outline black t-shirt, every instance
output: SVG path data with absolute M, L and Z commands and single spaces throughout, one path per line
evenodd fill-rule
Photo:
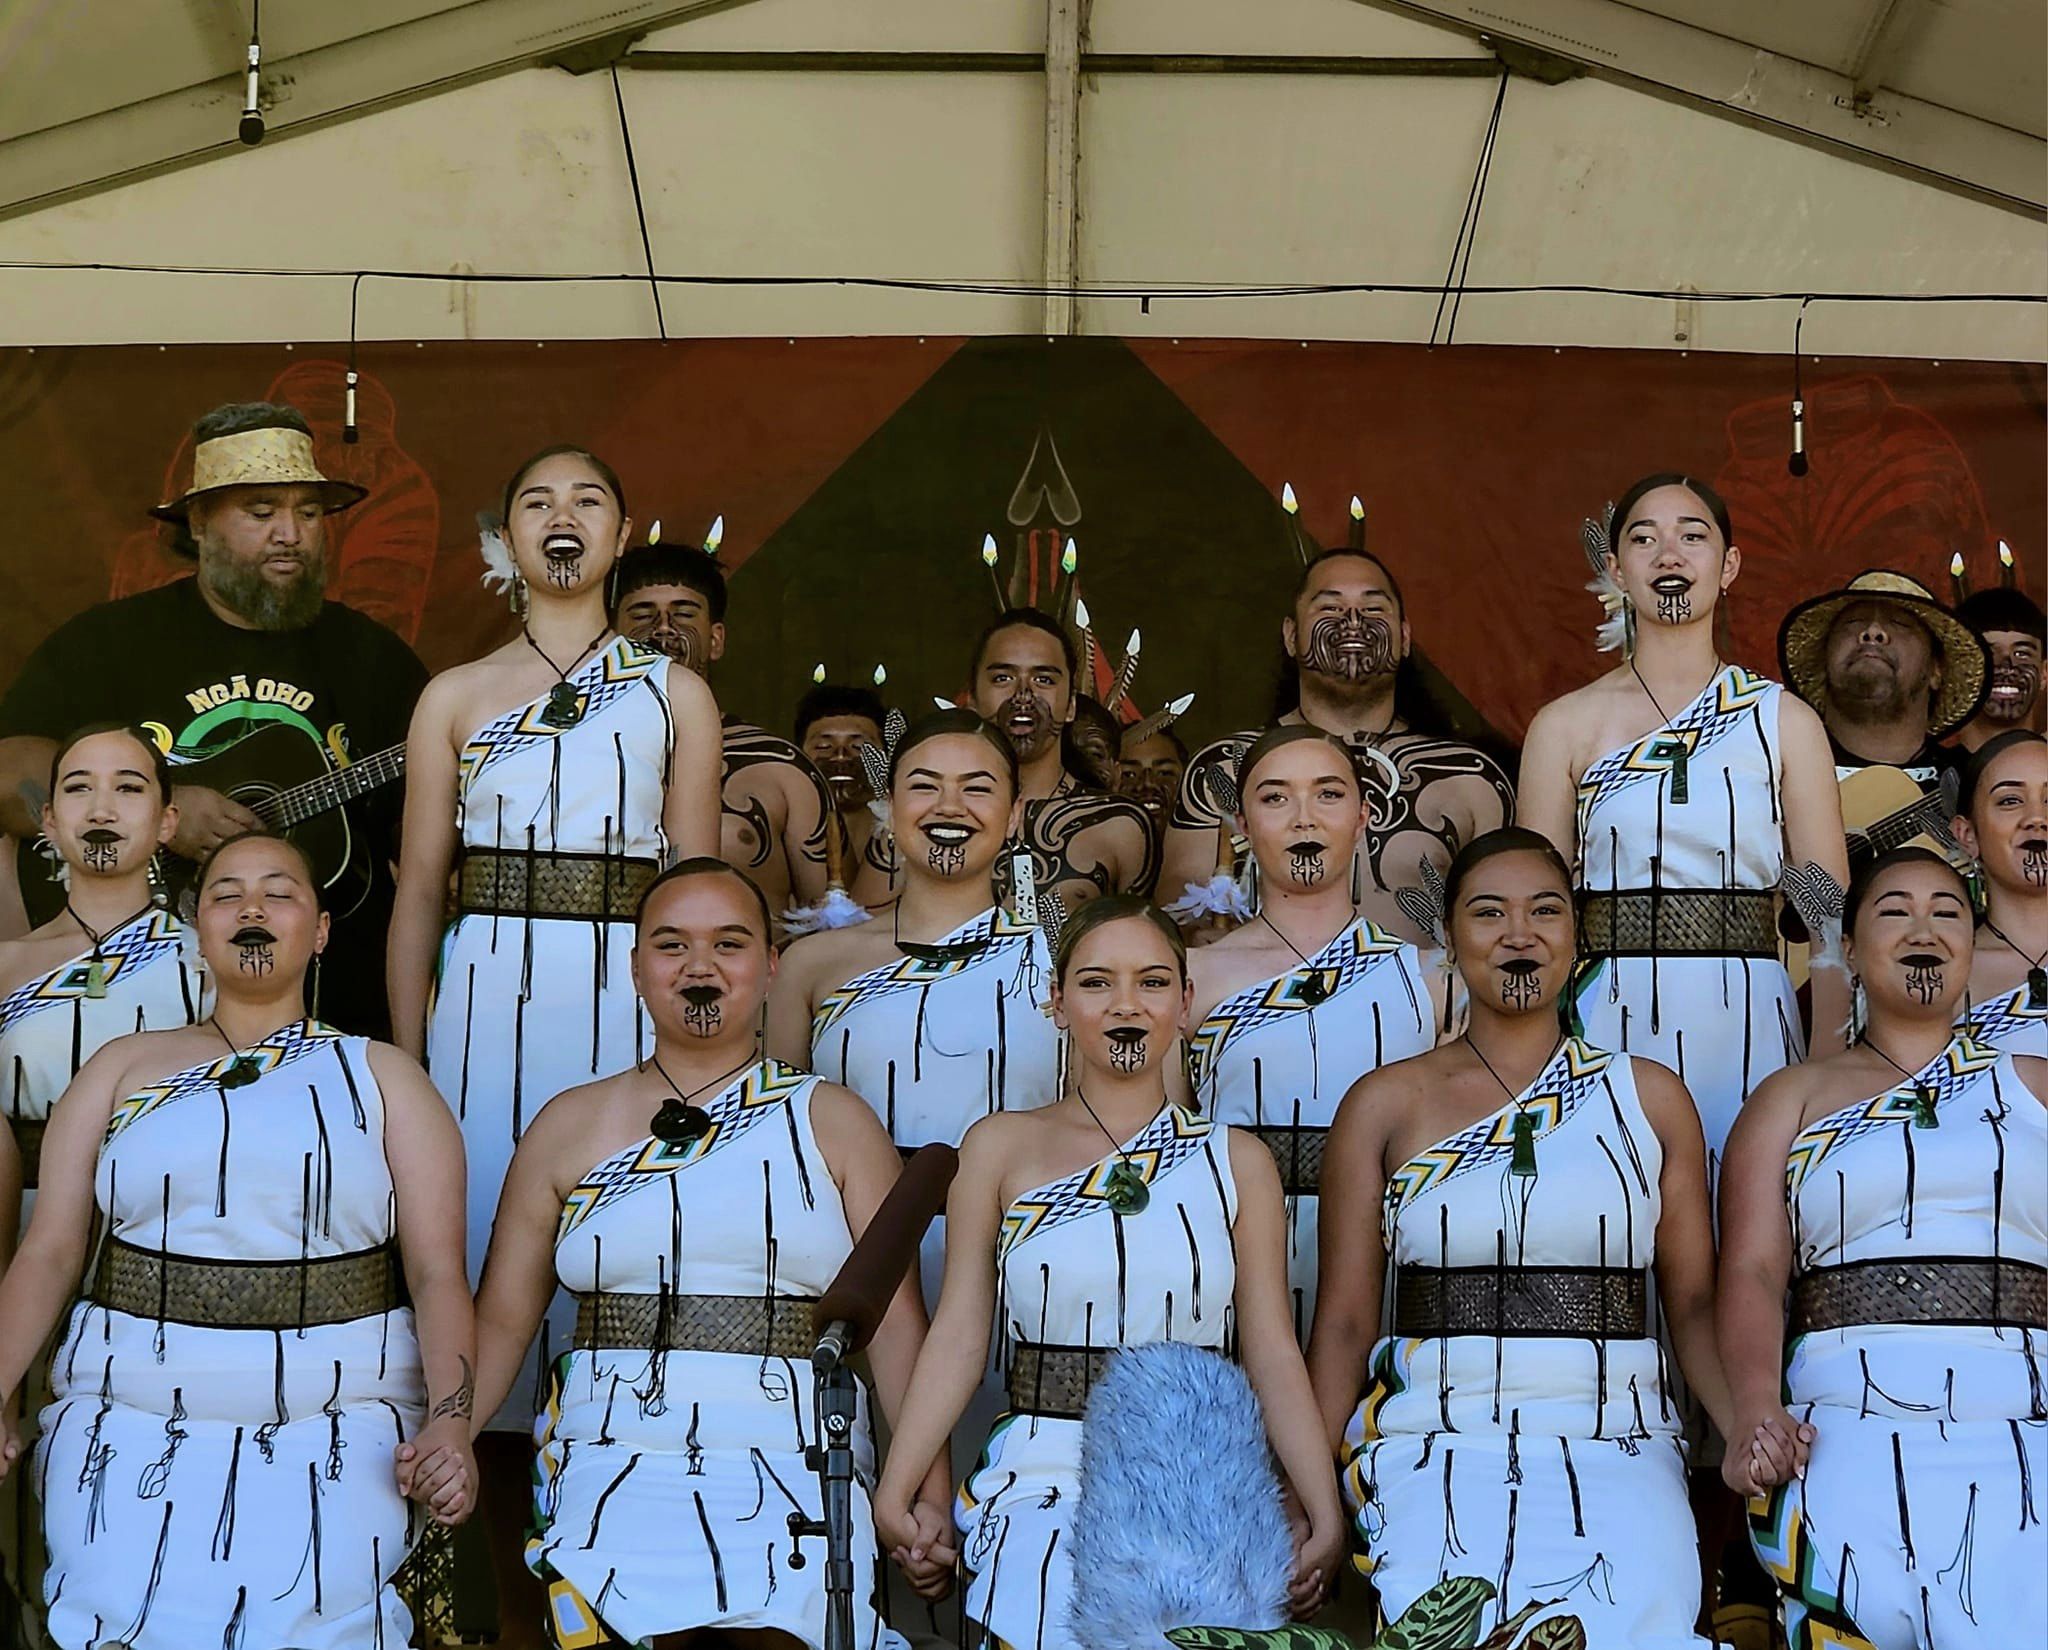
M 1839 782 L 1858 770 L 1869 767 L 1896 766 L 1909 775 L 1926 794 L 1937 790 L 1945 773 L 1960 766 L 1965 754 L 1929 738 L 1912 757 L 1902 763 L 1886 763 L 1862 757 L 1850 751 L 1830 732 L 1829 736 Z
M 143 726 L 166 750 L 174 766 L 223 755 L 264 786 L 318 783 L 328 771 L 401 745 L 428 673 L 405 641 L 372 619 L 329 601 L 313 624 L 297 632 L 245 630 L 219 619 L 190 579 L 95 607 L 71 618 L 39 646 L 0 703 L 0 735 L 61 739 L 82 725 L 111 720 Z M 392 782 L 303 822 L 292 833 L 319 861 L 334 930 L 321 970 L 320 1015 L 348 1033 L 388 1036 L 383 948 L 393 899 L 390 869 L 402 807 L 402 785 Z M 58 906 L 23 854 L 24 890 L 33 920 L 45 920 Z M 184 777 L 236 794 L 226 777 L 207 772 Z

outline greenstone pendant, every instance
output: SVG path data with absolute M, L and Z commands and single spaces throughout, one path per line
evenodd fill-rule
M 1648 754 L 1655 760 L 1669 761 L 1669 801 L 1674 804 L 1686 804 L 1689 795 L 1688 774 L 1689 749 L 1682 739 L 1669 738 L 1658 741 Z
M 1913 1126 L 1922 1129 L 1933 1129 L 1939 1127 L 1935 1090 L 1927 1083 L 1917 1083 L 1914 1090 L 1913 1115 Z
M 1136 1215 L 1148 1207 L 1150 1199 L 1149 1187 L 1141 1174 L 1126 1160 L 1120 1158 L 1110 1169 L 1106 1181 L 1105 1200 L 1112 1211 L 1120 1215 Z
M 576 725 L 582 718 L 583 713 L 578 692 L 572 683 L 565 680 L 556 684 L 549 692 L 546 705 L 541 714 L 541 720 L 549 726 L 562 729 Z
M 1535 1146 L 1535 1119 L 1529 1112 L 1521 1111 L 1514 1117 L 1512 1128 L 1512 1150 L 1509 1171 L 1514 1176 L 1533 1178 L 1538 1173 Z
M 107 986 L 106 967 L 102 960 L 96 958 L 87 964 L 85 975 L 84 996 L 89 999 L 102 1000 L 107 997 Z
M 2032 1010 L 2048 1009 L 2048 972 L 2040 964 L 2029 968 L 2026 978 L 2027 990 L 2027 1007 Z
M 248 1086 L 258 1081 L 262 1073 L 256 1061 L 246 1054 L 239 1054 L 231 1061 L 219 1079 L 219 1086 L 224 1089 L 236 1089 Z

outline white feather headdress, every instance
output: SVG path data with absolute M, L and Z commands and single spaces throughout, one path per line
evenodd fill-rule
M 510 590 L 519 578 L 515 560 L 503 532 L 503 524 L 490 512 L 478 511 L 479 549 L 486 567 L 481 580 L 488 588 L 500 593 Z

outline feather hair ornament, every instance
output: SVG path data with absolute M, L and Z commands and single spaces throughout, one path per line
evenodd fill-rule
M 504 524 L 491 511 L 478 511 L 476 517 L 479 533 L 479 547 L 485 567 L 481 582 L 495 592 L 502 593 L 510 589 L 517 581 L 519 576 L 515 561 L 503 531 Z
M 1432 860 L 1425 856 L 1419 860 L 1420 885 L 1403 885 L 1393 892 L 1398 908 L 1441 949 L 1447 945 L 1447 889 L 1441 874 Z
M 1153 712 L 1123 729 L 1120 735 L 1120 749 L 1126 753 L 1146 740 L 1170 727 L 1191 708 L 1195 698 L 1194 693 L 1186 693 L 1171 701 L 1161 709 Z
M 884 722 L 882 743 L 863 742 L 859 747 L 859 758 L 873 798 L 867 806 L 879 825 L 885 831 L 892 829 L 889 799 L 889 770 L 895 751 L 907 728 L 907 718 L 900 709 L 890 709 Z
M 1811 945 L 1809 967 L 1811 971 L 1830 970 L 1848 976 L 1843 930 L 1846 907 L 1846 891 L 1830 872 L 1814 862 L 1785 865 L 1779 886 L 1807 931 Z
M 1625 657 L 1632 657 L 1635 644 L 1635 622 L 1632 603 L 1609 565 L 1615 508 L 1611 500 L 1605 507 L 1602 519 L 1585 518 L 1582 523 L 1582 546 L 1593 575 L 1586 588 L 1598 597 L 1604 611 L 1603 621 L 1596 631 L 1596 644 L 1601 652 L 1621 650 Z
M 783 914 L 783 927 L 786 934 L 793 938 L 828 929 L 851 927 L 872 920 L 874 914 L 852 900 L 842 887 L 833 886 L 827 889 L 825 896 L 817 905 L 792 907 Z

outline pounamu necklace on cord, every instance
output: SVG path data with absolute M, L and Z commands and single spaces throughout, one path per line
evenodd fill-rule
M 1108 1172 L 1103 1199 L 1114 1213 L 1126 1216 L 1142 1213 L 1149 1205 L 1150 1191 L 1142 1172 L 1135 1167 L 1120 1143 L 1104 1124 L 1083 1091 L 1077 1085 L 1076 1094 L 1093 1121 L 1111 1145 L 1117 1160 Z
M 91 942 L 90 958 L 86 969 L 84 997 L 94 1000 L 103 1000 L 107 995 L 107 966 L 103 951 L 104 941 L 150 911 L 155 901 L 150 902 L 104 931 L 95 931 L 76 910 L 67 897 L 64 907 Z
M 246 1087 L 258 1081 L 264 1073 L 254 1055 L 239 1048 L 220 1025 L 216 1017 L 209 1016 L 207 1023 L 211 1024 L 228 1048 L 232 1057 L 226 1069 L 218 1079 L 219 1087 L 225 1090 Z
M 1301 1000 L 1312 1008 L 1321 1005 L 1333 995 L 1335 988 L 1332 977 L 1339 971 L 1315 965 L 1272 921 L 1263 908 L 1257 914 L 1258 918 L 1297 958 L 1306 974 L 1298 994 Z M 1355 906 L 1338 932 L 1340 936 L 1357 920 L 1358 912 Z M 1318 954 L 1329 947 L 1330 941 L 1325 941 Z
M 579 723 L 584 714 L 582 697 L 568 677 L 599 645 L 611 631 L 608 624 L 572 661 L 567 670 L 557 664 L 533 637 L 529 628 L 521 627 L 526 644 L 557 674 L 558 682 L 548 692 L 546 704 L 540 713 L 540 720 L 552 728 L 565 729 Z
M 1535 1117 L 1523 1104 L 1520 1094 L 1507 1085 L 1476 1044 L 1467 1036 L 1468 1047 L 1515 1108 L 1512 1130 L 1512 1144 L 1509 1171 L 1511 1175 L 1533 1179 L 1538 1173 L 1535 1144 Z M 1564 1041 L 1561 1033 L 1538 1069 L 1537 1078 L 1546 1070 Z
M 672 1094 L 664 1098 L 648 1125 L 650 1134 L 667 1145 L 684 1146 L 693 1144 L 712 1131 L 715 1124 L 708 1111 L 693 1103 L 696 1097 L 727 1082 L 732 1076 L 759 1060 L 758 1047 L 738 1064 L 687 1093 L 681 1089 L 656 1056 L 650 1055 L 650 1062 L 670 1086 Z
M 1651 761 L 1669 761 L 1669 800 L 1676 805 L 1686 804 L 1689 799 L 1688 764 L 1690 745 L 1684 736 L 1671 728 L 1672 718 L 1664 709 L 1631 657 L 1628 661 L 1630 670 L 1664 723 L 1664 735 L 1654 740 L 1644 753 Z M 1717 658 L 1715 672 L 1717 676 L 1723 667 Z
M 2038 955 L 2030 955 L 1986 917 L 1981 924 L 2029 965 L 2025 978 L 2027 989 L 2026 1007 L 2030 1010 L 2041 1010 L 2048 1007 L 2048 969 L 2044 969 L 2044 959 L 2048 959 L 2048 951 Z
M 1912 1126 L 1921 1129 L 1933 1129 L 1940 1126 L 1936 1109 L 1937 1093 L 1932 1084 L 1900 1064 L 1866 1034 L 1859 1039 L 1862 1045 L 1875 1052 L 1913 1087 L 1913 1109 Z

